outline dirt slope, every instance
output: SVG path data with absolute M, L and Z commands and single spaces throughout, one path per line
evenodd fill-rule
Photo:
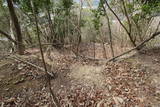
M 133 57 L 120 62 L 103 64 L 99 62 L 95 61 L 91 61 L 82 59 L 77 59 L 68 53 L 69 54 L 58 52 L 59 51 L 53 52 L 48 58 L 47 53 L 45 57 L 47 63 L 48 69 L 52 72 L 56 73 L 57 77 L 52 80 L 52 87 L 58 98 L 62 106 L 67 107 L 117 107 L 159 107 L 160 105 L 160 60 L 159 49 L 155 49 L 146 51 L 145 54 L 138 54 Z M 27 65 L 19 61 L 7 59 L 0 60 L 0 105 L 3 106 L 13 107 L 17 105 L 25 107 L 50 107 L 52 104 L 50 95 L 45 85 L 45 74 L 33 67 Z M 29 61 L 39 66 L 43 67 L 41 60 L 36 57 L 32 55 L 27 55 L 29 56 L 25 56 L 25 60 Z

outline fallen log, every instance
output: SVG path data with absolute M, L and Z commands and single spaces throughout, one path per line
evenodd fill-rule
M 107 60 L 107 62 L 113 61 L 118 58 L 133 51 L 134 50 L 140 50 L 142 48 L 140 47 L 144 47 L 142 46 L 148 42 L 153 39 L 160 34 L 160 32 L 157 32 L 155 33 L 150 37 L 142 42 L 138 45 L 130 50 L 127 51 L 119 55 Z
M 133 51 L 134 50 L 139 50 L 148 42 L 153 39 L 160 34 L 160 32 L 155 32 L 157 33 L 152 34 L 152 36 L 145 40 L 135 47 L 123 53 L 112 58 L 105 60 L 107 59 L 101 59 L 90 57 L 85 56 L 81 55 L 78 55 L 78 57 L 85 58 L 89 60 L 99 61 L 103 61 L 108 62 L 114 61 L 118 58 L 123 56 Z M 74 51 L 73 53 L 75 53 Z
M 12 56 L 8 57 L 8 58 L 20 61 L 35 68 L 36 68 L 41 71 L 45 72 L 46 71 L 42 68 L 34 64 L 27 61 L 25 61 L 22 59 L 18 57 L 14 56 Z M 47 71 L 47 74 L 51 76 L 51 77 L 55 77 L 55 75 Z

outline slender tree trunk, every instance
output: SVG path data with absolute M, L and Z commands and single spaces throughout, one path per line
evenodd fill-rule
M 105 0 L 105 3 L 110 11 L 112 12 L 117 19 L 121 26 L 123 27 L 127 34 L 133 46 L 136 47 L 135 41 L 133 40 L 130 29 L 128 30 L 124 24 L 123 24 L 118 16 L 110 6 L 107 1 L 108 0 Z
M 40 50 L 41 55 L 44 66 L 44 68 L 45 72 L 47 76 L 46 80 L 47 78 L 48 87 L 51 95 L 54 101 L 56 107 L 61 107 L 59 102 L 54 93 L 51 87 L 51 76 L 48 72 L 44 57 L 42 46 L 41 42 L 41 38 L 40 37 L 38 23 L 37 14 L 35 10 L 34 5 L 32 0 L 30 0 L 32 8 L 32 9 L 36 23 L 36 26 L 38 39 Z
M 103 9 L 104 9 L 107 20 L 108 27 L 109 31 L 110 43 L 110 47 L 112 55 L 113 58 L 114 56 L 114 52 L 112 38 L 112 33 L 110 24 L 110 20 L 106 10 L 104 6 L 103 5 Z
M 11 19 L 10 21 L 10 34 L 12 39 L 15 40 L 16 40 L 16 39 L 14 35 L 13 28 L 12 24 L 13 26 L 12 21 Z M 13 41 L 11 44 L 12 44 L 11 48 L 11 52 L 12 52 L 16 49 L 16 45 Z
M 28 37 L 29 44 L 32 45 L 33 43 L 32 37 L 31 36 L 29 32 L 27 26 L 25 29 L 27 37 Z
M 103 57 L 107 59 L 106 49 L 105 46 L 104 42 L 102 43 L 103 51 Z
M 69 29 L 70 25 L 69 21 L 70 19 L 69 20 L 70 16 L 71 15 L 68 15 L 67 18 L 67 33 L 66 37 L 69 37 L 70 31 L 70 27 Z
M 108 14 L 106 15 L 107 19 L 108 27 L 109 31 L 110 43 L 110 47 L 112 55 L 113 58 L 114 56 L 114 51 L 113 47 L 112 34 L 110 23 L 109 16 L 108 18 Z
M 93 54 L 95 60 L 96 57 L 96 47 L 95 38 L 93 42 L 94 53 Z
M 17 39 L 17 43 L 18 53 L 21 55 L 25 54 L 24 53 L 24 49 L 25 51 L 22 38 L 21 29 L 19 24 L 18 19 L 15 12 L 13 4 L 13 1 L 11 0 L 7 0 L 7 2 L 10 14 L 11 18 L 15 28 L 16 32 Z
M 80 0 L 80 10 L 78 22 L 78 30 L 79 30 L 78 34 L 78 38 L 77 51 L 77 56 L 79 53 L 79 46 L 81 42 L 82 39 L 81 34 L 81 24 L 82 10 L 83 2 L 84 1 Z
M 102 39 L 101 38 L 102 43 L 103 53 L 103 57 L 107 59 L 107 55 L 105 46 L 104 39 L 103 40 L 104 34 L 102 33 L 102 29 L 99 29 L 99 32 Z
M 50 40 L 49 42 L 53 42 L 54 35 L 53 26 L 52 20 L 51 17 L 50 12 L 48 7 L 46 7 L 47 15 L 49 26 L 50 30 L 51 34 L 50 32 L 50 38 L 49 36 Z

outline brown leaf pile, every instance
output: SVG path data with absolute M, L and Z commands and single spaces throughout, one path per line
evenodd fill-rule
M 111 63 L 107 64 L 105 70 L 101 73 L 103 73 L 106 79 L 104 82 L 105 87 L 101 88 L 102 87 L 96 88 L 99 86 L 93 87 L 89 87 L 81 85 L 77 86 L 78 85 L 73 86 L 68 90 L 60 90 L 58 95 L 62 105 L 65 107 L 69 106 L 70 107 L 114 107 L 112 106 L 119 107 L 140 107 L 149 106 L 150 104 L 150 100 L 149 102 L 150 97 L 154 92 L 154 87 L 151 87 L 147 82 L 146 84 L 146 80 L 148 77 L 149 73 L 146 71 L 142 70 L 140 65 L 136 65 L 135 67 L 132 63 L 126 62 L 121 62 L 117 63 Z
M 102 73 L 105 79 L 103 82 L 104 86 L 103 87 L 97 86 L 92 86 L 85 84 L 80 84 L 75 81 L 74 81 L 70 83 L 72 84 L 67 87 L 65 86 L 61 86 L 59 90 L 55 92 L 59 100 L 62 107 L 141 107 L 150 106 L 151 104 L 151 99 L 155 91 L 153 86 L 146 82 L 148 78 L 150 73 L 140 65 L 135 62 L 129 62 L 123 61 L 121 62 L 111 63 L 107 63 L 104 70 L 99 73 Z M 18 106 L 29 107 L 52 107 L 53 103 L 50 95 L 46 88 L 42 85 L 39 86 L 37 85 L 34 86 L 38 88 L 25 88 L 20 92 L 14 96 L 8 97 L 1 100 L 2 101 L 1 106 L 14 107 Z M 24 75 L 32 75 L 31 77 L 36 77 L 41 74 L 37 74 L 33 68 L 24 64 L 21 64 L 21 62 L 16 62 L 15 64 L 17 67 Z M 65 72 L 65 69 L 68 69 L 71 64 L 76 62 L 77 61 L 73 59 L 69 59 L 68 57 L 62 57 L 64 58 L 58 60 L 57 63 L 58 70 L 61 70 Z M 79 61 L 83 64 L 90 64 L 94 65 L 93 62 L 86 61 L 82 60 L 84 61 Z M 33 61 L 31 62 L 36 64 L 41 65 L 40 61 Z M 57 86 L 53 87 L 55 86 L 52 87 L 53 89 Z M 69 73 L 68 70 L 67 73 Z M 31 80 L 31 78 L 30 79 L 27 80 Z

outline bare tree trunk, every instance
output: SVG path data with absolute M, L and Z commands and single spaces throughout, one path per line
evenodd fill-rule
M 93 55 L 95 60 L 96 56 L 96 47 L 95 38 L 93 44 L 94 51 Z
M 82 10 L 83 2 L 84 1 L 80 0 L 80 10 L 78 22 L 78 30 L 79 28 L 78 33 L 78 38 L 77 51 L 77 56 L 79 53 L 79 46 L 81 42 L 82 39 L 81 34 L 81 24 Z
M 110 43 L 110 47 L 112 55 L 113 58 L 114 56 L 113 43 L 112 40 L 112 33 L 110 24 L 110 20 L 106 10 L 104 6 L 103 7 L 107 20 L 108 27 L 109 31 Z
M 107 59 L 106 49 L 105 46 L 104 42 L 102 43 L 103 49 L 103 57 Z
M 110 6 L 107 1 L 108 0 L 105 0 L 105 2 L 110 11 L 112 12 L 117 19 L 121 26 L 123 27 L 127 34 L 130 40 L 134 47 L 136 47 L 135 41 L 134 41 L 132 37 L 130 29 L 128 32 L 128 30 L 124 24 L 123 24 L 118 16 Z
M 129 31 L 131 34 L 132 30 L 131 27 L 132 27 L 130 19 L 128 14 L 127 11 L 125 4 L 125 1 L 124 0 L 120 0 L 122 1 L 122 4 L 124 9 L 124 13 L 127 19 L 129 27 Z
M 102 32 L 102 29 L 99 29 L 99 32 L 102 39 L 101 38 L 102 43 L 103 53 L 103 57 L 107 59 L 107 55 L 105 45 L 103 38 L 104 36 Z
M 70 27 L 69 29 L 70 25 L 69 21 L 70 19 L 69 20 L 70 16 L 71 15 L 68 15 L 67 18 L 67 33 L 66 37 L 69 37 L 70 31 Z
M 6 38 L 12 42 L 15 42 L 13 43 L 17 44 L 17 40 L 16 42 L 10 35 L 5 32 L 1 30 L 0 29 L 0 34 L 4 35 Z
M 18 19 L 15 12 L 13 4 L 13 1 L 11 0 L 7 0 L 7 2 L 10 14 L 11 18 L 15 28 L 16 32 L 17 39 L 17 43 L 18 53 L 21 55 L 25 54 L 24 53 L 24 49 L 25 51 L 22 38 L 21 29 L 19 24 Z
M 38 24 L 37 15 L 35 10 L 34 5 L 32 0 L 30 0 L 31 2 L 31 4 L 32 8 L 36 23 L 36 26 L 38 39 L 40 50 L 42 59 L 44 66 L 45 72 L 47 76 L 47 79 L 46 77 L 48 85 L 50 93 L 54 101 L 55 105 L 55 106 L 60 107 L 61 107 L 59 102 L 54 93 L 51 87 L 51 75 L 48 74 L 48 72 L 44 57 L 42 46 L 41 42 L 41 38 L 40 37 Z
M 30 45 L 34 44 L 33 43 L 32 38 L 27 28 L 27 26 L 25 29 L 28 39 Z
M 12 24 L 12 20 L 10 20 L 10 34 L 12 39 L 16 40 L 15 36 L 14 35 Z M 16 49 L 16 45 L 13 41 L 11 44 L 12 44 L 11 48 L 11 52 L 12 52 Z
M 47 15 L 49 26 L 50 30 L 51 34 L 50 32 L 50 38 L 49 36 L 50 40 L 49 42 L 53 42 L 54 36 L 53 25 L 51 17 L 50 12 L 48 7 L 46 7 Z

